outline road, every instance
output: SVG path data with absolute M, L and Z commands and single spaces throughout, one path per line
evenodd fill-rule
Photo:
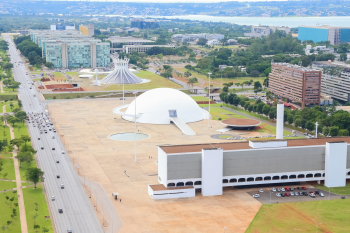
M 78 175 L 75 171 L 70 159 L 58 134 L 53 132 L 52 130 L 47 133 L 40 134 L 38 127 L 34 127 L 35 124 L 31 122 L 28 126 L 34 149 L 38 151 L 36 155 L 39 167 L 45 172 L 45 191 L 48 198 L 49 196 L 49 207 L 53 216 L 51 216 L 52 221 L 56 227 L 58 233 L 63 233 L 70 229 L 74 232 L 85 233 L 102 233 L 103 231 L 99 221 L 79 179 Z M 23 64 L 19 64 L 22 60 L 13 43 L 9 36 L 4 36 L 4 38 L 9 44 L 9 54 L 11 59 L 11 63 L 14 64 L 13 72 L 15 80 L 22 83 L 18 91 L 23 104 L 24 111 L 32 113 L 40 113 L 45 112 L 45 103 L 41 101 L 39 94 L 33 86 L 30 76 L 26 74 L 27 70 Z M 63 213 L 58 213 L 59 208 L 63 208 Z M 65 188 L 61 190 L 60 185 L 64 184 Z M 52 195 L 56 200 L 51 202 Z M 60 179 L 56 178 L 56 175 L 60 175 Z M 59 163 L 55 162 L 59 159 Z

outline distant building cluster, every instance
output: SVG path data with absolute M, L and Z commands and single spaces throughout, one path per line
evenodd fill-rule
M 54 24 L 50 25 L 50 29 L 53 30 L 75 30 L 75 24 L 67 24 L 67 25 L 59 23 L 60 24 Z
M 131 28 L 148 29 L 155 29 L 159 28 L 159 22 L 153 19 L 145 19 L 137 18 L 135 19 L 131 19 Z
M 330 41 L 331 46 L 332 45 L 337 45 L 342 42 L 350 42 L 350 27 L 336 27 L 325 25 L 321 26 L 299 26 L 298 31 L 298 39 L 302 41 L 311 40 L 314 42 L 326 41 Z
M 290 28 L 289 27 L 285 27 L 269 26 L 252 26 L 251 31 L 250 33 L 244 33 L 245 36 L 250 37 L 256 37 L 267 36 L 273 33 L 278 30 L 279 31 L 283 31 L 287 34 L 291 33 L 290 32 Z
M 329 53 L 334 53 L 334 48 L 327 48 L 327 46 L 318 46 L 312 47 L 311 45 L 307 45 L 305 50 L 305 54 L 308 55 L 312 54 L 313 53 L 318 53 L 318 51 L 321 51 L 326 54 Z
M 131 33 L 135 32 L 139 32 L 140 30 L 139 28 L 135 28 L 125 27 L 124 29 L 120 28 L 114 28 L 100 29 L 101 33 L 106 32 L 111 33 L 120 32 L 118 33 L 124 32 Z
M 224 38 L 224 35 L 220 34 L 212 34 L 206 33 L 203 33 L 199 34 L 176 34 L 172 35 L 171 39 L 175 41 L 182 42 L 180 43 L 187 42 L 192 42 L 198 40 L 199 38 L 203 38 L 208 40 L 209 41 L 214 41 L 211 43 L 215 43 L 214 40 L 219 41 Z
M 79 30 L 82 34 L 86 36 L 91 37 L 94 35 L 94 24 L 91 24 L 87 25 L 79 25 Z
M 37 44 L 42 50 L 42 57 L 46 58 L 46 62 L 52 62 L 56 68 L 83 67 L 110 67 L 110 43 L 106 42 L 101 42 L 101 40 L 89 37 L 76 30 L 63 30 L 65 31 L 57 30 L 30 30 L 29 33 L 31 40 Z

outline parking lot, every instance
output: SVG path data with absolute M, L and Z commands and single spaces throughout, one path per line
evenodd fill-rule
M 327 191 L 326 191 L 311 187 L 305 187 L 308 189 L 304 190 L 283 191 L 279 191 L 281 192 L 275 191 L 276 192 L 271 191 L 272 187 L 270 188 L 262 188 L 263 192 L 259 192 L 259 188 L 256 188 L 252 191 L 251 191 L 247 193 L 251 195 L 258 194 L 261 196 L 257 198 L 255 198 L 263 204 L 278 203 L 294 202 L 311 201 L 315 201 L 333 199 L 339 199 L 342 197 L 339 195 L 334 194 Z M 280 194 L 284 193 L 297 192 L 306 192 L 308 193 L 314 191 L 312 192 L 318 191 L 323 193 L 325 197 L 322 197 L 316 194 L 314 199 L 308 195 L 309 196 L 292 196 L 278 197 L 277 198 L 276 193 L 280 193 Z M 283 188 L 281 187 L 275 187 L 276 189 L 279 188 Z M 295 188 L 297 187 L 292 187 Z M 270 198 L 271 195 L 271 200 Z

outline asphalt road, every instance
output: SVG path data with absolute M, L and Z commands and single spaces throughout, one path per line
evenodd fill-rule
M 50 217 L 55 224 L 58 233 L 68 232 L 66 231 L 71 228 L 72 232 L 87 233 L 102 233 L 103 230 L 96 215 L 87 195 L 84 190 L 83 187 L 58 134 L 53 132 L 52 130 L 47 133 L 40 134 L 40 130 L 31 121 L 28 126 L 34 148 L 37 152 L 36 156 L 39 163 L 39 167 L 44 171 L 46 194 L 49 197 L 55 196 L 56 201 L 49 201 L 49 207 L 53 216 Z M 14 64 L 13 72 L 15 80 L 22 83 L 18 91 L 23 104 L 23 107 L 26 112 L 40 113 L 45 112 L 45 103 L 42 102 L 34 86 L 30 89 L 32 82 L 30 76 L 26 74 L 27 70 L 23 64 L 19 64 L 22 60 L 16 49 L 12 40 L 7 36 L 3 37 L 9 44 L 9 52 L 12 64 Z M 59 208 L 63 208 L 63 213 L 58 213 Z M 65 188 L 61 190 L 60 185 L 64 184 Z M 56 175 L 60 175 L 60 179 L 56 179 Z M 43 151 L 40 147 L 44 147 Z M 59 163 L 55 162 L 59 159 Z

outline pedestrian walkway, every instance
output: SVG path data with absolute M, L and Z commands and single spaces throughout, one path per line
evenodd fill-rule
M 20 217 L 21 227 L 21 233 L 28 233 L 26 217 L 25 210 L 23 194 L 22 189 L 22 183 L 20 173 L 19 165 L 18 161 L 15 157 L 17 156 L 17 149 L 15 148 L 13 152 L 13 157 L 15 169 L 16 183 L 18 198 L 18 204 Z M 12 126 L 4 122 L 4 124 L 8 126 L 10 129 L 10 133 L 11 139 L 15 139 L 14 132 Z M 6 113 L 6 106 L 7 105 L 3 106 L 3 112 Z
M 3 88 L 3 81 L 2 79 L 0 83 L 1 89 L 1 93 L 4 93 Z

